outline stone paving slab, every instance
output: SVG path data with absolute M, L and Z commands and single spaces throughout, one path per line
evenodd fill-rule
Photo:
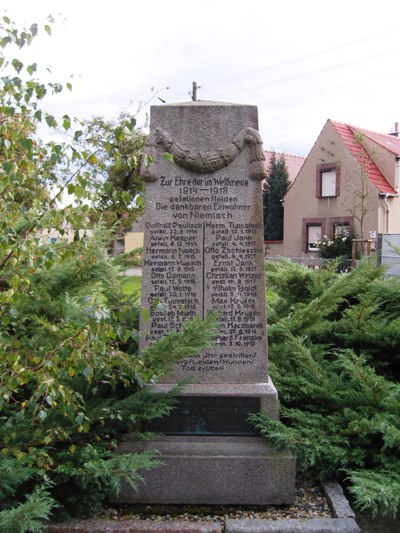
M 360 530 L 355 521 L 347 518 L 341 519 L 330 519 L 319 518 L 315 519 L 307 520 L 294 519 L 276 520 L 252 519 L 226 520 L 225 525 L 225 533 L 360 533 Z
M 193 522 L 180 520 L 171 522 L 161 521 L 156 522 L 151 520 L 119 520 L 121 521 L 98 519 L 91 519 L 87 520 L 74 520 L 63 523 L 55 524 L 51 524 L 45 527 L 45 533 L 157 533 L 223 533 L 223 529 L 220 524 L 210 521 L 205 521 Z
M 335 518 L 351 518 L 355 519 L 355 514 L 351 508 L 349 503 L 343 492 L 343 490 L 339 483 L 333 482 L 327 482 L 322 485 L 323 491 L 330 507 Z

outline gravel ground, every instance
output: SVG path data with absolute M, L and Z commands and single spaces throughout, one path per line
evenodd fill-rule
M 326 499 L 317 483 L 307 477 L 297 476 L 295 501 L 292 505 L 274 506 L 260 506 L 250 507 L 214 505 L 216 506 L 162 505 L 124 505 L 105 508 L 102 514 L 96 517 L 100 518 L 117 520 L 136 519 L 145 519 L 158 522 L 180 520 L 195 522 L 205 520 L 223 524 L 225 519 L 251 518 L 256 519 L 270 519 L 275 520 L 293 518 L 301 519 L 324 518 L 331 518 L 332 514 Z

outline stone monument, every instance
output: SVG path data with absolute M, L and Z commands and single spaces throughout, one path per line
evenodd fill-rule
M 145 442 L 127 442 L 120 447 L 120 452 L 137 451 L 153 448 L 160 452 L 165 465 L 143 474 L 146 481 L 136 494 L 126 486 L 115 502 L 191 504 L 286 504 L 294 500 L 295 460 L 291 453 L 274 451 L 247 420 L 248 413 L 262 411 L 272 418 L 277 418 L 278 399 L 276 390 L 268 375 L 266 330 L 261 180 L 265 177 L 264 160 L 256 106 L 196 101 L 188 103 L 152 107 L 150 129 L 142 175 L 147 182 L 146 195 L 144 254 L 142 285 L 142 305 L 148 309 L 149 319 L 141 324 L 141 349 L 170 330 L 179 329 L 183 321 L 213 309 L 218 309 L 220 329 L 213 348 L 196 357 L 189 357 L 181 361 L 167 380 L 152 387 L 154 393 L 167 391 L 183 379 L 190 378 L 190 384 L 185 386 L 177 407 L 170 415 L 147 424 L 146 429 L 162 435 Z M 167 305 L 167 311 L 158 311 L 152 304 L 156 300 Z

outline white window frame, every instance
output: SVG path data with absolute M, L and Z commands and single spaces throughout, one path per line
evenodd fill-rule
M 307 224 L 307 250 L 310 251 L 318 251 L 319 249 L 317 245 L 316 247 L 316 242 L 320 240 L 322 235 L 322 225 L 320 224 Z M 312 242 L 310 242 L 311 237 L 316 238 L 316 240 Z M 315 232 L 318 231 L 318 233 Z
M 331 169 L 321 170 L 321 197 L 336 197 L 337 183 L 337 176 L 336 167 Z

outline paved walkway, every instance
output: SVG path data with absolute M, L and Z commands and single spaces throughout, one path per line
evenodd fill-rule
M 133 267 L 135 268 L 131 268 L 125 271 L 124 274 L 128 276 L 141 276 L 142 274 L 142 268 L 140 267 Z

